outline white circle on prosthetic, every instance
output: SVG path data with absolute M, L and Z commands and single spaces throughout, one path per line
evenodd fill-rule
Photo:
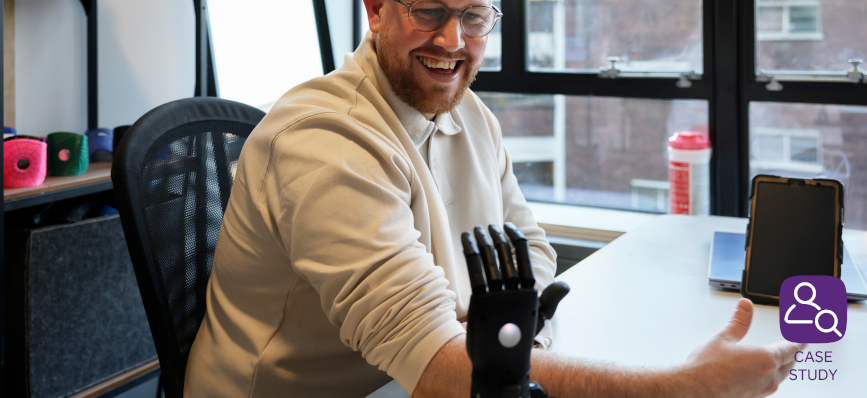
M 511 348 L 515 346 L 520 342 L 521 338 L 521 333 L 520 328 L 516 325 L 512 323 L 507 323 L 500 328 L 498 335 L 498 339 L 501 345 L 507 348 Z

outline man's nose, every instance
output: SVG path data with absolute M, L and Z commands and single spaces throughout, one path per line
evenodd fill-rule
M 462 29 L 460 23 L 459 17 L 455 15 L 451 15 L 441 27 L 436 31 L 436 35 L 434 39 L 434 44 L 443 48 L 447 51 L 452 52 L 459 50 L 465 46 Z

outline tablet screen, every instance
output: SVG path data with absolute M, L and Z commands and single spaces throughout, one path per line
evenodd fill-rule
M 756 293 L 777 296 L 784 280 L 791 276 L 800 275 L 834 275 L 836 236 L 836 188 L 831 186 L 809 185 L 794 185 L 776 182 L 758 182 L 754 196 L 755 205 L 749 264 L 749 275 L 748 288 L 751 293 Z

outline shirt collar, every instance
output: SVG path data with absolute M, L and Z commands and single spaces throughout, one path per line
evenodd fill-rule
M 452 112 L 444 113 L 437 116 L 434 120 L 438 127 L 440 131 L 448 135 L 454 135 L 462 131 L 462 129 L 454 120 L 452 114 L 453 110 Z
M 355 53 L 354 57 L 374 85 L 389 105 L 412 140 L 416 147 L 420 147 L 437 129 L 447 135 L 455 135 L 463 130 L 455 121 L 450 112 L 436 115 L 433 121 L 429 121 L 418 111 L 410 106 L 398 97 L 394 92 L 391 84 L 384 72 L 378 60 L 374 45 L 372 32 L 368 32 L 366 36 Z

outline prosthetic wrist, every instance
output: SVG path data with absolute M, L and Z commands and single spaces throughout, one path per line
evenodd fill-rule
M 524 398 L 546 396 L 541 388 L 530 380 L 530 353 L 534 343 L 533 338 L 542 329 L 545 320 L 552 317 L 560 300 L 569 292 L 569 286 L 560 281 L 549 286 L 539 298 L 529 255 L 529 246 L 526 238 L 512 223 L 506 223 L 505 228 L 508 240 L 496 225 L 489 225 L 490 239 L 482 227 L 476 227 L 472 234 L 466 232 L 461 236 L 473 292 L 468 315 L 467 349 L 473 365 L 471 397 L 476 398 Z M 516 257 L 514 261 L 512 247 Z

